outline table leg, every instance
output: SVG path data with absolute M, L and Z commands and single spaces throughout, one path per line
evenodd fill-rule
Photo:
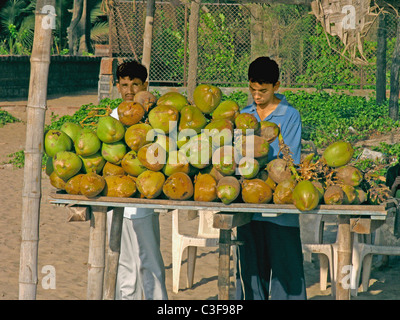
M 88 267 L 88 276 L 87 299 L 90 300 L 101 300 L 102 298 L 104 273 L 105 259 L 106 222 L 107 207 L 101 206 L 92 206 L 90 224 L 89 250 Z
M 338 215 L 338 259 L 336 289 L 336 300 L 350 300 L 350 283 L 351 261 L 351 253 L 352 243 L 350 228 L 350 216 L 344 215 Z
M 218 298 L 220 300 L 229 300 L 230 275 L 230 257 L 231 235 L 232 230 L 220 229 L 219 246 L 219 257 L 218 280 L 218 289 L 219 293 Z
M 104 285 L 103 300 L 115 300 L 115 293 L 117 272 L 120 253 L 120 249 L 122 228 L 123 217 L 124 207 L 114 207 L 113 210 L 112 220 L 109 233 L 109 238 L 107 250 L 107 255 L 105 268 L 104 281 Z

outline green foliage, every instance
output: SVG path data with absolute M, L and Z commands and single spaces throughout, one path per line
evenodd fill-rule
M 226 15 L 222 13 L 201 12 L 200 17 L 203 27 L 199 28 L 198 41 L 198 45 L 201 49 L 199 53 L 199 65 L 204 66 L 198 70 L 198 78 L 204 81 L 212 81 L 215 85 L 224 86 L 226 82 L 232 83 L 242 83 L 246 82 L 246 77 L 249 60 L 249 54 L 245 51 L 238 51 L 236 45 L 236 37 L 240 36 L 242 30 L 241 26 L 243 17 L 239 10 L 235 19 L 227 19 Z
M 50 124 L 45 126 L 45 132 L 51 129 L 55 129 L 59 130 L 65 122 L 70 122 L 78 124 L 85 126 L 93 127 L 97 123 L 99 118 L 97 115 L 105 115 L 108 107 L 112 110 L 116 108 L 122 101 L 122 99 L 118 99 L 112 100 L 107 98 L 100 101 L 99 105 L 95 105 L 91 103 L 83 105 L 71 116 L 69 115 L 65 115 L 58 118 L 58 116 L 54 115 Z
M 364 88 L 374 88 L 376 81 L 376 51 L 377 41 L 364 40 L 363 47 L 363 52 L 369 64 L 361 67 L 354 64 L 347 59 L 342 57 L 339 53 L 343 51 L 343 44 L 338 37 L 325 34 L 321 25 L 317 22 L 313 33 L 308 37 L 304 39 L 308 58 L 304 62 L 305 65 L 302 74 L 296 77 L 296 83 L 312 85 L 318 89 L 326 88 L 345 89 L 358 88 L 360 83 L 368 83 Z M 386 54 L 387 56 L 387 63 L 390 68 L 394 46 L 395 38 L 389 38 Z M 389 80 L 390 74 L 387 72 L 387 85 L 389 85 Z
M 248 105 L 247 104 L 248 97 L 248 93 L 241 90 L 236 90 L 229 94 L 223 94 L 222 97 L 222 101 L 229 100 L 235 101 L 239 106 L 240 110 L 241 109 Z
M 0 109 L 0 127 L 1 127 L 8 123 L 20 122 L 21 120 L 13 116 L 9 113 L 7 111 L 3 110 Z
M 10 160 L 3 163 L 6 164 L 12 164 L 14 168 L 22 168 L 24 167 L 25 155 L 23 150 L 21 150 L 14 153 L 7 155 L 8 158 L 10 158 Z
M 373 134 L 384 134 L 399 126 L 399 122 L 391 119 L 388 115 L 388 103 L 377 105 L 375 99 L 336 93 L 331 94 L 324 92 L 307 93 L 303 91 L 295 93 L 288 91 L 284 93 L 290 103 L 298 109 L 302 117 L 303 131 L 303 138 L 314 142 L 317 147 L 325 147 L 331 143 L 338 140 L 344 140 L 354 143 L 360 140 L 367 139 Z
M 36 1 L 16 0 L 9 0 L 0 11 L 0 54 L 12 54 L 25 55 L 30 54 L 31 50 L 32 50 L 34 29 L 34 12 Z

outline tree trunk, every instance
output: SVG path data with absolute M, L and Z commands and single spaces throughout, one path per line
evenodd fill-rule
M 69 50 L 70 54 L 75 55 L 80 54 L 81 56 L 84 52 L 88 52 L 92 51 L 90 40 L 90 20 L 89 9 L 87 0 L 74 0 L 72 17 L 70 25 L 67 29 L 68 34 Z
M 377 39 L 377 58 L 376 89 L 376 100 L 377 104 L 382 104 L 386 99 L 386 52 L 387 48 L 386 21 L 384 14 L 380 14 L 379 17 Z
M 78 26 L 83 10 L 83 0 L 74 0 L 72 15 L 70 26 L 67 29 L 68 36 L 69 52 L 72 55 L 76 55 L 78 52 L 78 43 L 79 35 Z
M 400 16 L 397 19 L 397 31 L 396 42 L 393 54 L 390 83 L 390 88 L 389 109 L 389 116 L 394 120 L 398 120 L 399 116 L 399 79 L 400 57 Z
M 187 91 L 188 99 L 191 103 L 193 100 L 193 94 L 197 84 L 197 79 L 198 57 L 198 33 L 199 19 L 199 15 L 201 0 L 197 1 L 192 1 L 191 6 L 189 21 L 189 55 L 188 76 Z
M 149 80 L 150 70 L 151 54 L 152 42 L 153 30 L 153 26 L 155 7 L 155 0 L 147 0 L 147 8 L 145 24 L 143 49 L 142 64 L 147 68 L 148 72 L 148 78 Z
M 27 125 L 25 155 L 24 178 L 22 197 L 21 247 L 20 254 L 19 287 L 19 300 L 32 300 L 36 299 L 37 282 L 37 267 L 39 232 L 39 225 L 41 190 L 42 158 L 43 152 L 44 129 L 47 94 L 48 73 L 50 61 L 50 55 L 52 31 L 51 24 L 45 22 L 52 18 L 46 13 L 42 13 L 42 8 L 46 5 L 55 6 L 55 0 L 38 0 L 36 6 L 34 40 L 31 58 L 31 66 L 29 92 L 27 107 Z
M 78 53 L 81 55 L 85 52 L 87 53 L 92 51 L 92 49 L 90 39 L 90 18 L 88 2 L 87 0 L 83 0 L 83 8 L 81 18 L 79 22 L 79 32 L 80 36 L 79 41 L 79 49 Z

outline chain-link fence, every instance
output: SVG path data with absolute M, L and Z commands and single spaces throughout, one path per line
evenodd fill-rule
M 258 4 L 219 4 L 201 3 L 200 20 L 198 32 L 198 83 L 211 83 L 221 86 L 247 86 L 247 67 L 256 56 L 265 55 L 273 57 L 281 67 L 281 82 L 283 87 L 309 87 L 336 88 L 353 86 L 355 88 L 371 88 L 375 87 L 377 35 L 377 22 L 373 24 L 364 42 L 364 54 L 368 61 L 368 65 L 356 65 L 337 52 L 343 51 L 343 45 L 337 37 L 327 36 L 308 6 L 276 4 L 272 5 Z M 189 57 L 188 42 L 190 5 L 180 4 L 174 5 L 175 2 L 156 2 L 153 32 L 150 72 L 149 78 L 152 85 L 170 85 L 185 86 L 186 82 Z M 117 0 L 110 16 L 111 27 L 110 39 L 113 56 L 141 60 L 146 9 L 146 2 Z M 387 69 L 389 74 L 396 30 L 396 18 L 387 14 L 386 24 L 388 44 L 387 49 Z

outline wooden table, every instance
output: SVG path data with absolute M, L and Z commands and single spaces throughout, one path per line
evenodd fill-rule
M 116 267 L 118 263 L 123 211 L 123 207 L 149 208 L 156 209 L 206 210 L 219 211 L 214 216 L 213 226 L 220 229 L 218 279 L 219 300 L 229 300 L 230 246 L 236 244 L 231 238 L 232 229 L 250 222 L 254 213 L 260 213 L 264 216 L 273 217 L 282 214 L 321 214 L 338 216 L 338 258 L 336 300 L 350 300 L 350 288 L 342 285 L 346 275 L 341 272 L 345 266 L 351 265 L 352 244 L 351 239 L 351 225 L 355 224 L 354 220 L 362 218 L 367 221 L 384 221 L 388 213 L 396 210 L 395 203 L 390 202 L 380 205 L 320 205 L 315 209 L 306 213 L 300 211 L 292 205 L 233 203 L 229 205 L 217 202 L 178 201 L 159 199 L 122 198 L 102 197 L 88 198 L 84 196 L 53 192 L 51 203 L 65 205 L 91 206 L 91 216 L 88 265 L 88 299 L 114 299 L 116 272 Z M 110 232 L 110 244 L 107 249 L 107 259 L 105 259 L 106 215 L 109 209 L 114 209 L 113 223 Z

